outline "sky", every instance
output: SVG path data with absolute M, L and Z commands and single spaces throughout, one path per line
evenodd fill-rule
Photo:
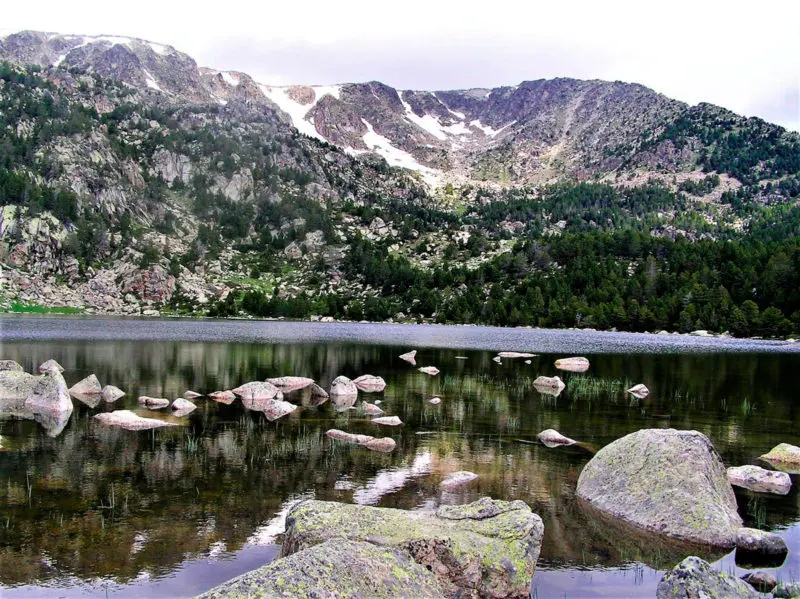
M 247 72 L 259 81 L 274 84 L 322 84 L 378 80 L 400 89 L 450 89 L 512 85 L 527 80 L 560 76 L 637 82 L 666 95 L 690 103 L 709 102 L 800 131 L 800 0 L 725 1 L 709 0 L 638 1 L 606 0 L 589 2 L 501 0 L 463 1 L 405 0 L 386 2 L 355 0 L 285 0 L 279 3 L 230 0 L 216 3 L 139 0 L 126 4 L 88 0 L 59 1 L 41 0 L 34 5 L 16 1 L 3 7 L 0 34 L 26 29 L 65 33 L 126 35 L 168 44 L 194 57 L 201 66 Z

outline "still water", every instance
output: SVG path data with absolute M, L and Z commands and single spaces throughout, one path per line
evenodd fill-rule
M 68 385 L 92 373 L 128 393 L 114 404 L 87 405 L 75 400 L 75 411 L 63 427 L 45 428 L 33 421 L 0 417 L 0 597 L 189 597 L 276 557 L 285 512 L 295 501 L 310 498 L 425 511 L 444 503 L 464 503 L 484 496 L 525 501 L 545 520 L 545 539 L 531 594 L 534 598 L 653 597 L 663 571 L 684 557 L 658 540 L 595 518 L 573 496 L 579 472 L 596 450 L 635 429 L 658 427 L 697 429 L 710 437 L 728 466 L 751 463 L 779 442 L 800 443 L 800 407 L 796 377 L 800 369 L 800 353 L 796 345 L 687 337 L 464 327 L 29 317 L 0 319 L 1 359 L 15 359 L 29 372 L 50 357 L 63 364 Z M 385 414 L 401 417 L 401 427 L 378 427 L 358 410 L 337 411 L 330 401 L 317 406 L 303 390 L 286 397 L 302 408 L 272 423 L 261 412 L 248 412 L 238 400 L 228 406 L 203 397 L 179 427 L 135 432 L 105 427 L 91 417 L 104 410 L 134 409 L 146 416 L 163 417 L 138 407 L 137 396 L 180 397 L 186 389 L 206 393 L 285 374 L 312 377 L 325 387 L 339 374 L 354 378 L 362 373 L 383 376 L 388 386 L 382 394 L 360 394 L 359 400 L 380 400 Z M 800 508 L 796 487 L 784 497 L 735 490 L 746 525 L 777 531 L 787 540 L 791 554 L 777 573 L 784 579 L 800 579 Z M 395 438 L 398 448 L 388 455 L 330 442 L 323 433 L 330 428 Z M 476 483 L 456 492 L 442 492 L 437 483 L 458 469 L 479 473 Z M 549 449 L 535 441 L 536 433 L 551 427 L 581 442 L 579 446 Z M 535 376 L 560 374 L 568 386 L 557 398 L 540 394 L 531 386 Z M 552 361 L 575 354 L 588 355 L 592 365 L 587 374 L 558 373 Z M 493 362 L 498 349 L 539 353 L 529 365 L 519 359 Z M 417 348 L 417 366 L 437 366 L 442 372 L 433 378 L 396 357 Z M 623 389 L 642 381 L 652 392 L 645 400 L 630 399 Z M 726 572 L 742 573 L 732 555 L 711 555 Z M 426 401 L 436 395 L 443 400 L 437 406 Z

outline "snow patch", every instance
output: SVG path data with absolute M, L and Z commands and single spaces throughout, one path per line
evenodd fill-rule
M 301 133 L 324 141 L 328 141 L 316 131 L 315 125 L 306 119 L 307 114 L 313 107 L 315 103 L 307 106 L 301 105 L 286 94 L 289 88 L 276 87 L 272 87 L 262 84 L 257 84 L 264 95 L 273 102 L 284 112 L 290 116 L 293 126 Z
M 424 179 L 431 185 L 436 185 L 438 178 L 436 171 L 422 165 L 409 153 L 392 145 L 390 140 L 376 132 L 371 124 L 362 118 L 362 121 L 369 131 L 363 135 L 363 140 L 365 144 L 371 151 L 385 158 L 388 163 L 393 166 L 410 169 L 422 173 Z M 353 149 L 351 153 L 355 154 L 360 153 Z
M 446 140 L 448 135 L 467 135 L 471 132 L 463 122 L 456 123 L 451 125 L 442 125 L 436 117 L 427 114 L 421 117 L 414 113 L 412 108 L 402 97 L 399 91 L 398 96 L 405 110 L 405 118 L 414 124 L 423 129 L 438 139 L 442 140 Z M 464 114 L 452 112 L 442 103 L 445 108 L 456 116 L 462 119 L 464 118 Z
M 515 120 L 496 130 L 490 126 L 482 124 L 479 120 L 474 120 L 469 123 L 470 126 L 475 127 L 482 131 L 486 135 L 490 137 L 495 136 L 507 128 L 518 122 Z
M 312 86 L 312 88 L 315 92 L 315 102 L 318 101 L 326 95 L 329 95 L 336 99 L 340 99 L 341 89 L 342 85 L 333 85 L 329 86 Z
M 160 55 L 165 55 L 169 53 L 168 47 L 163 45 L 152 42 L 146 42 L 154 52 Z
M 144 75 L 145 75 L 146 83 L 147 87 L 156 91 L 163 92 L 162 87 L 161 89 L 154 77 L 147 69 L 143 69 Z
M 58 59 L 53 63 L 52 67 L 58 67 L 63 63 L 67 56 L 67 54 L 63 54 L 58 57 Z
M 240 81 L 238 76 L 229 72 L 220 72 L 225 82 L 234 87 L 238 86 Z

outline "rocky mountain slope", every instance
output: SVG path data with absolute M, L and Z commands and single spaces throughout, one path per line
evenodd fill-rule
M 56 306 L 112 313 L 164 313 L 425 320 L 635 328 L 730 328 L 735 320 L 741 332 L 790 330 L 800 302 L 789 286 L 800 269 L 797 256 L 800 137 L 757 119 L 747 119 L 710 105 L 689 107 L 638 85 L 563 79 L 527 82 L 508 88 L 438 92 L 400 91 L 379 83 L 278 87 L 256 82 L 246 74 L 198 67 L 192 58 L 168 46 L 130 38 L 73 36 L 25 32 L 0 39 L 0 112 L 0 304 L 7 310 Z M 754 245 L 738 258 L 722 251 L 726 239 L 783 244 L 780 250 Z M 580 278 L 572 278 L 571 269 L 592 254 Z M 770 307 L 780 311 L 765 326 L 759 316 Z M 688 264 L 684 242 L 697 254 Z M 674 279 L 680 268 L 688 269 L 686 279 Z

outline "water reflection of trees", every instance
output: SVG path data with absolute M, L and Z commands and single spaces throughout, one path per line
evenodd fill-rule
M 472 500 L 483 495 L 524 500 L 544 518 L 546 529 L 542 558 L 546 564 L 620 564 L 636 558 L 657 565 L 670 548 L 607 523 L 586 512 L 573 495 L 577 479 L 592 450 L 639 428 L 666 426 L 697 429 L 709 435 L 728 463 L 745 463 L 791 435 L 799 420 L 785 377 L 798 363 L 791 356 L 593 356 L 590 375 L 604 381 L 643 381 L 654 391 L 648 399 L 632 401 L 616 384 L 601 392 L 571 392 L 569 380 L 580 375 L 562 374 L 568 388 L 558 397 L 542 396 L 531 387 L 536 375 L 553 375 L 552 356 L 495 365 L 488 353 L 467 351 L 468 361 L 453 360 L 458 351 L 421 350 L 417 362 L 439 366 L 443 374 L 433 378 L 397 361 L 398 349 L 351 346 L 100 343 L 86 344 L 11 346 L 6 351 L 29 368 L 52 356 L 65 366 L 70 380 L 95 372 L 103 383 L 117 384 L 129 394 L 112 407 L 78 405 L 64 432 L 52 439 L 31 421 L 0 422 L 5 449 L 0 458 L 0 583 L 17 584 L 66 573 L 85 578 L 108 576 L 125 583 L 147 572 L 152 576 L 168 573 L 189 556 L 206 555 L 223 543 L 228 551 L 236 551 L 275 517 L 286 501 L 303 494 L 325 499 L 411 509 Z M 203 399 L 181 428 L 131 432 L 101 426 L 91 417 L 101 409 L 135 408 L 138 394 L 175 397 L 188 388 L 206 392 L 283 374 L 309 376 L 326 383 L 341 374 L 353 377 L 367 373 L 383 376 L 389 383 L 380 406 L 406 423 L 392 430 L 375 426 L 356 409 L 337 413 L 330 402 L 316 406 L 302 393 L 287 397 L 303 408 L 274 423 L 236 403 L 227 406 Z M 335 427 L 358 433 L 394 436 L 399 446 L 392 455 L 377 453 L 325 439 L 324 430 Z M 779 527 L 797 519 L 797 493 L 768 501 L 767 523 Z M 543 428 L 555 428 L 586 445 L 552 449 L 530 443 Z M 443 493 L 437 485 L 446 474 L 463 468 L 480 474 L 478 481 L 460 491 Z M 435 395 L 443 399 L 436 407 L 426 401 Z

